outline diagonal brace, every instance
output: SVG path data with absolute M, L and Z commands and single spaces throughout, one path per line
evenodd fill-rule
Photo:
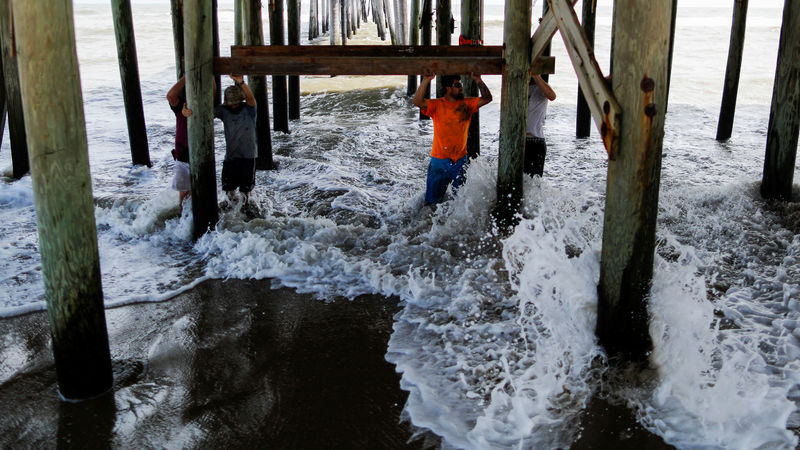
M 550 42 L 557 30 L 557 24 L 551 7 L 541 19 L 539 24 L 531 39 L 531 61 L 537 61 L 537 58 L 541 56 L 545 48 Z M 577 3 L 577 0 L 570 0 L 573 6 Z
M 550 4 L 550 10 L 559 30 L 577 75 L 592 116 L 601 135 L 610 160 L 616 159 L 620 126 L 619 122 L 622 111 L 610 88 L 606 83 L 588 40 L 573 8 L 569 3 L 572 0 L 547 0 Z

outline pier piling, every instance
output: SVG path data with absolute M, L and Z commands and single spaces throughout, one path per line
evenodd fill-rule
M 151 166 L 143 107 L 133 24 L 133 20 L 130 0 L 112 0 L 112 10 L 121 81 L 132 161 L 133 165 L 142 165 Z
M 273 99 L 273 130 L 289 133 L 288 114 L 287 108 L 288 104 L 287 85 L 286 76 L 282 75 L 272 75 Z M 274 46 L 285 45 L 284 34 L 284 24 L 283 20 L 284 12 L 283 0 L 269 0 L 270 44 Z
M 785 0 L 778 55 L 767 136 L 766 153 L 760 191 L 764 198 L 787 200 L 791 199 L 800 124 L 800 56 L 800 0 Z
M 411 4 L 409 34 L 409 45 L 415 46 L 419 45 L 419 28 L 420 6 L 420 0 L 410 0 Z M 411 75 L 408 77 L 407 94 L 409 96 L 413 96 L 417 89 L 418 85 L 418 75 Z
M 745 35 L 748 0 L 735 0 L 733 7 L 733 16 L 723 93 L 717 131 L 716 140 L 723 141 L 731 138 L 740 75 Z
M 436 19 L 437 45 L 443 46 L 447 45 L 451 45 L 451 29 L 452 19 L 451 0 L 436 0 Z M 438 74 L 436 78 L 436 94 L 437 98 L 443 97 L 445 92 L 444 87 L 442 84 L 442 74 Z
M 111 388 L 113 379 L 103 299 L 86 131 L 74 32 L 72 2 L 50 1 L 15 1 L 12 5 L 15 41 L 18 54 L 20 85 L 32 167 L 32 180 L 45 292 L 59 392 L 64 399 L 83 400 L 102 394 Z
M 597 336 L 610 356 L 619 355 L 634 361 L 646 360 L 652 347 L 647 308 L 653 269 L 664 122 L 668 81 L 668 49 L 666 45 L 670 37 L 671 0 L 616 0 L 614 8 L 612 86 L 614 96 L 622 110 L 616 158 L 609 161 L 598 296 Z
M 218 216 L 213 117 L 214 96 L 212 88 L 214 79 L 213 66 L 213 30 L 212 19 L 213 0 L 184 0 L 184 37 L 186 57 L 186 88 L 187 104 L 193 113 L 188 119 L 188 140 L 190 152 L 191 194 L 193 220 L 193 238 L 197 239 L 217 224 Z
M 581 85 L 579 84 L 578 88 L 576 120 L 576 138 L 585 138 L 589 137 L 592 123 L 591 113 Z M 594 48 L 596 13 L 596 0 L 584 0 L 582 3 L 582 19 L 581 24 L 589 45 Z
M 171 0 L 171 13 L 173 29 L 173 33 L 176 73 L 176 80 L 178 80 L 185 75 L 184 36 L 183 4 L 184 0 Z
M 288 45 L 300 45 L 300 0 L 287 0 L 288 30 Z M 300 83 L 299 76 L 295 75 L 288 76 L 288 116 L 289 120 L 298 120 L 300 117 Z
M 420 31 L 422 43 L 423 46 L 428 46 L 432 45 L 432 31 L 433 15 L 432 4 L 433 0 L 421 0 L 422 4 L 420 22 Z M 431 99 L 431 88 L 429 83 L 426 89 L 424 96 L 425 99 Z M 419 115 L 420 120 L 430 120 L 430 117 L 420 112 Z
M 479 41 L 483 41 L 482 30 L 482 0 L 462 0 L 461 7 L 461 36 L 468 40 Z M 467 148 L 467 153 L 470 159 L 476 158 L 480 153 L 480 110 L 473 114 L 468 131 Z M 463 91 L 465 96 L 470 97 L 478 96 L 479 92 L 477 85 L 472 79 L 470 74 L 463 74 L 462 79 Z
M 265 75 L 248 75 L 248 83 L 253 91 L 257 103 L 256 132 L 258 154 L 256 165 L 257 170 L 270 170 L 275 169 L 271 144 L 269 101 L 266 79 Z M 262 9 L 260 0 L 243 0 L 242 10 L 243 14 L 245 41 L 246 45 L 255 46 L 263 45 Z
M 10 0 L 0 0 L 0 49 L 2 53 L 5 95 L 13 170 L 13 178 L 17 179 L 21 178 L 30 171 L 28 148 L 23 109 L 23 100 L 21 96 L 20 81 L 18 71 L 18 60 L 16 51 L 13 47 L 11 4 Z
M 493 214 L 499 227 L 505 229 L 515 225 L 522 202 L 523 189 L 523 159 L 526 133 L 527 99 L 530 63 L 530 46 L 531 2 L 526 0 L 505 0 L 504 39 L 506 54 L 502 80 L 499 154 L 498 159 L 497 203 Z

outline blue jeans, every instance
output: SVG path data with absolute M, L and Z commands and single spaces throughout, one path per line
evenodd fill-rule
M 468 156 L 465 156 L 454 162 L 448 158 L 442 159 L 431 157 L 428 169 L 427 178 L 427 183 L 425 199 L 425 203 L 435 204 L 443 202 L 448 187 L 451 183 L 455 192 L 465 181 L 465 166 L 468 160 Z

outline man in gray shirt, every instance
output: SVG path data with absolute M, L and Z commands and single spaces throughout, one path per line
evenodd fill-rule
M 245 203 L 243 210 L 248 207 L 249 194 L 254 187 L 255 179 L 255 165 L 257 156 L 256 133 L 256 101 L 252 91 L 243 81 L 243 75 L 229 75 L 236 85 L 226 88 L 224 95 L 224 103 L 214 108 L 214 117 L 219 119 L 223 122 L 226 145 L 226 149 L 221 178 L 222 188 L 228 195 L 228 199 L 233 202 L 236 188 L 244 195 Z
M 537 175 L 542 176 L 546 152 L 546 145 L 542 129 L 545 118 L 547 106 L 548 102 L 555 100 L 556 94 L 546 81 L 539 75 L 532 75 L 529 84 L 529 94 L 527 114 L 526 133 L 526 142 L 523 169 L 524 173 L 528 175 Z

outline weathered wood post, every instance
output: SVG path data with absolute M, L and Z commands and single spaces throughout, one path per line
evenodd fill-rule
M 390 3 L 388 3 L 392 0 L 382 0 L 382 3 L 387 24 L 390 34 L 391 45 L 398 45 L 396 24 Z
M 257 170 L 271 170 L 275 168 L 271 144 L 269 101 L 266 79 L 265 75 L 248 75 L 248 83 L 253 91 L 257 103 L 256 132 L 258 151 L 256 166 Z M 243 21 L 245 40 L 245 45 L 256 46 L 263 45 L 264 40 L 263 35 L 262 9 L 260 0 L 243 0 Z
M 398 37 L 398 43 L 405 46 L 408 42 L 409 37 L 408 26 L 408 19 L 407 15 L 408 9 L 408 4 L 407 0 L 394 0 L 396 7 L 396 18 Z
M 615 0 L 612 84 L 613 93 L 622 110 L 616 160 L 609 160 L 600 274 L 597 331 L 600 343 L 610 356 L 620 355 L 632 360 L 646 360 L 652 347 L 647 309 L 653 269 L 664 122 L 666 105 L 670 27 L 672 0 Z
M 723 92 L 717 131 L 716 140 L 723 141 L 731 138 L 735 110 L 744 44 L 748 0 L 735 0 L 733 7 L 733 15 L 728 55 Z
M 219 32 L 218 9 L 218 0 L 212 0 L 212 22 L 213 44 L 213 56 L 215 60 L 220 57 L 220 43 Z M 221 74 L 215 74 L 214 77 L 216 89 L 214 93 L 214 105 L 216 106 L 222 104 L 222 96 L 223 92 L 220 88 L 221 84 Z
M 670 32 L 669 41 L 668 62 L 667 89 L 665 101 L 665 113 L 667 112 L 669 103 L 669 95 L 671 79 L 672 66 L 676 25 L 678 2 L 678 0 L 673 0 L 671 6 L 671 11 Z
M 130 0 L 112 0 L 112 10 L 122 90 L 126 113 L 127 124 L 132 160 L 132 164 L 151 166 L 144 115 L 139 75 L 132 14 Z
M 432 45 L 432 31 L 433 15 L 432 4 L 433 0 L 422 0 L 422 7 L 420 23 L 422 46 L 428 46 Z M 426 99 L 431 99 L 431 87 L 429 83 L 426 89 L 424 97 Z M 430 120 L 430 117 L 420 112 L 419 115 L 419 120 Z
M 310 0 L 309 15 L 309 19 L 308 26 L 309 24 L 308 35 L 308 40 L 310 41 L 314 39 L 318 36 L 319 32 L 317 17 L 318 0 Z
M 23 100 L 21 96 L 20 81 L 18 71 L 18 59 L 14 47 L 13 49 L 11 4 L 10 0 L 0 0 L 0 49 L 2 54 L 5 95 L 9 128 L 10 143 L 14 178 L 19 179 L 30 171 L 29 157 L 23 109 Z
M 234 45 L 242 45 L 244 41 L 243 32 L 243 25 L 242 0 L 234 0 Z M 221 90 L 220 86 L 216 87 Z
M 288 28 L 288 45 L 300 45 L 300 0 L 287 0 Z M 300 117 L 300 83 L 298 75 L 292 75 L 288 77 L 288 116 L 289 120 L 298 120 Z
M 32 168 L 32 178 L 47 308 L 51 329 L 52 344 L 60 395 L 69 400 L 87 399 L 108 391 L 112 387 L 113 378 L 104 308 L 84 114 L 75 41 L 72 2 L 58 1 L 15 1 L 13 7 L 14 34 L 18 56 L 20 81 Z
M 339 6 L 340 8 L 340 28 L 342 41 L 342 45 L 346 45 L 346 43 L 350 35 L 347 11 L 347 0 L 340 0 Z
M 272 75 L 273 99 L 273 126 L 274 130 L 289 133 L 288 115 L 287 106 L 288 103 L 286 75 Z M 284 34 L 284 24 L 283 20 L 284 12 L 283 0 L 269 0 L 270 40 L 270 45 L 285 45 Z
M 338 45 L 342 44 L 341 35 L 341 31 L 340 6 L 340 2 L 344 0 L 330 0 L 330 28 L 329 26 L 330 45 Z
M 176 79 L 180 79 L 185 73 L 184 42 L 184 33 L 183 6 L 184 0 L 171 0 L 171 12 L 173 28 L 174 48 L 175 52 L 176 74 Z
M 461 35 L 466 39 L 482 41 L 482 0 L 462 0 L 461 7 Z M 480 111 L 473 114 L 468 133 L 467 148 L 467 153 L 470 159 L 476 158 L 480 153 Z M 479 91 L 477 86 L 468 73 L 462 76 L 463 91 L 466 97 L 474 97 L 478 95 Z
M 184 37 L 186 57 L 186 88 L 187 104 L 194 113 L 188 118 L 188 139 L 190 154 L 191 194 L 193 221 L 193 238 L 197 239 L 216 225 L 218 218 L 216 171 L 214 155 L 214 138 L 213 115 L 214 98 L 212 87 L 214 79 L 213 36 L 212 14 L 213 0 L 184 0 Z
M 437 45 L 451 45 L 451 27 L 452 19 L 451 0 L 436 0 L 437 4 L 436 11 L 436 19 Z M 445 92 L 442 80 L 442 74 L 438 74 L 436 78 L 436 94 L 437 98 L 443 97 Z
M 785 0 L 778 55 L 768 129 L 765 161 L 760 191 L 763 198 L 791 199 L 800 124 L 800 0 Z
M 589 137 L 592 124 L 591 113 L 587 102 L 584 96 L 582 88 L 579 83 L 578 93 L 576 120 L 576 137 L 583 138 Z M 596 0 L 584 0 L 582 3 L 582 20 L 581 24 L 589 44 L 593 47 L 594 45 L 596 14 Z
M 541 57 L 547 57 L 551 56 L 551 43 L 549 40 L 541 53 Z M 550 6 L 547 0 L 542 0 L 542 18 L 546 15 L 550 8 Z M 549 82 L 549 74 L 546 73 L 542 73 L 541 76 L 546 82 Z M 590 1 L 595 1 L 593 0 L 587 0 Z
M 382 41 L 386 39 L 385 26 L 385 21 L 382 4 L 382 0 L 372 0 L 373 4 L 373 8 L 372 9 L 373 13 L 373 17 L 378 29 L 378 34 Z
M 414 46 L 419 46 L 419 25 L 420 7 L 419 0 L 411 0 L 411 5 L 409 31 L 409 45 Z M 408 75 L 407 96 L 413 96 L 416 91 L 418 84 L 418 75 Z
M 352 36 L 352 26 L 351 21 L 352 17 L 351 12 L 352 7 L 351 0 L 343 0 L 343 21 L 346 37 L 349 40 Z
M 2 137 L 4 133 L 6 123 L 7 107 L 5 87 L 5 78 L 3 73 L 2 58 L 2 51 L 0 51 L 0 146 L 2 143 Z
M 498 164 L 497 203 L 493 214 L 499 227 L 505 229 L 517 224 L 516 216 L 522 204 L 523 189 L 523 158 L 525 146 L 528 84 L 529 79 L 531 22 L 532 6 L 529 0 L 506 0 L 504 26 L 505 63 L 502 78 L 500 135 Z

